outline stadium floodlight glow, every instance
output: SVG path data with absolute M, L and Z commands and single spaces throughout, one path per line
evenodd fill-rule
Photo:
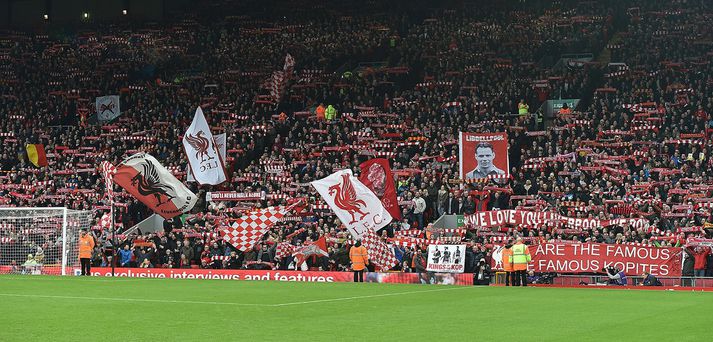
M 123 15 L 127 15 L 128 12 L 127 9 L 123 9 L 122 12 Z
M 49 15 L 48 14 L 44 14 L 43 17 L 44 20 L 49 20 Z
M 89 17 L 89 13 L 88 12 L 84 12 L 83 14 L 83 18 L 85 18 L 85 19 Z

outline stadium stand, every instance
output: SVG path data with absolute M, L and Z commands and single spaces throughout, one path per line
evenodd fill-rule
M 452 8 L 447 2 L 435 8 L 410 9 L 400 2 L 393 10 L 371 2 L 358 9 L 333 5 L 304 7 L 305 1 L 287 2 L 272 14 L 256 11 L 233 15 L 204 13 L 163 23 L 96 25 L 72 33 L 5 31 L 0 41 L 0 205 L 8 207 L 63 207 L 95 211 L 94 232 L 98 242 L 93 262 L 97 266 L 110 264 L 113 235 L 101 218 L 108 212 L 103 179 L 97 167 L 104 160 L 117 164 L 138 151 L 149 152 L 185 183 L 187 163 L 180 141 L 198 105 L 203 109 L 214 133 L 226 133 L 228 182 L 213 187 L 186 183 L 200 198 L 193 210 L 150 233 L 129 229 L 151 215 L 151 210 L 117 187 L 117 251 L 128 245 L 127 266 L 145 267 L 262 268 L 295 268 L 291 251 L 327 235 L 329 257 L 307 258 L 307 267 L 324 270 L 349 270 L 349 236 L 309 183 L 346 167 L 358 172 L 360 163 L 377 155 L 392 161 L 403 219 L 378 232 L 383 241 L 396 245 L 401 262 L 395 270 L 411 271 L 411 258 L 433 234 L 428 226 L 443 214 L 465 215 L 496 209 L 551 211 L 574 218 L 644 218 L 646 227 L 633 228 L 627 223 L 600 228 L 570 229 L 555 221 L 538 227 L 514 227 L 490 236 L 472 228 L 449 237 L 469 245 L 465 270 L 472 272 L 478 259 L 490 256 L 492 244 L 516 235 L 530 237 L 529 242 L 566 241 L 682 247 L 688 238 L 711 238 L 712 229 L 713 104 L 710 6 L 704 1 L 626 1 L 560 1 L 553 7 L 539 2 L 495 2 L 478 7 Z M 508 132 L 510 177 L 463 184 L 458 173 L 458 132 Z M 252 250 L 242 253 L 221 239 L 218 229 L 253 209 L 304 200 L 304 211 L 284 218 Z M 19 229 L 0 229 L 0 264 L 18 263 L 41 246 L 47 259 L 60 236 L 20 234 Z M 119 94 L 121 115 L 110 123 L 97 122 L 94 105 L 96 96 Z M 282 68 L 287 54 L 294 58 L 294 76 L 288 77 L 279 97 L 273 93 L 271 75 Z M 206 201 L 206 192 L 261 193 L 258 201 Z M 28 160 L 26 144 L 43 144 L 49 166 L 36 167 Z M 548 110 L 548 100 L 579 99 L 570 111 Z M 316 115 L 318 106 L 336 108 L 335 118 Z M 413 213 L 415 198 L 422 197 L 428 206 L 422 214 Z M 527 115 L 517 115 L 520 101 L 530 106 Z M 403 237 L 418 239 L 405 244 Z

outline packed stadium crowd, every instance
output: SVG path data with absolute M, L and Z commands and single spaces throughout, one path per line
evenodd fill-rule
M 301 1 L 270 14 L 179 19 L 170 23 L 97 26 L 72 33 L 7 31 L 0 40 L 0 206 L 61 207 L 94 211 L 95 266 L 109 266 L 113 247 L 118 267 L 255 268 L 349 270 L 349 235 L 309 183 L 346 167 L 359 174 L 359 164 L 373 157 L 388 158 L 394 171 L 402 217 L 379 232 L 385 242 L 393 244 L 400 271 L 425 271 L 425 245 L 395 243 L 393 239 L 407 233 L 427 240 L 442 234 L 431 224 L 443 214 L 464 215 L 493 210 L 551 211 L 572 218 L 645 218 L 647 225 L 635 228 L 626 224 L 575 230 L 559 222 L 487 231 L 467 226 L 457 240 L 468 245 L 465 271 L 476 273 L 482 259 L 490 259 L 492 244 L 522 235 L 530 245 L 548 241 L 685 246 L 688 238 L 712 238 L 713 180 L 708 171 L 713 164 L 713 90 L 711 8 L 704 2 L 639 1 L 557 2 L 556 6 L 505 1 L 479 8 L 390 9 L 378 4 L 351 11 L 327 6 L 299 10 Z M 144 205 L 116 187 L 116 237 L 101 220 L 109 206 L 99 164 L 104 159 L 116 165 L 137 151 L 149 152 L 185 183 L 187 166 L 180 140 L 199 105 L 215 133 L 226 133 L 228 181 L 215 187 L 186 183 L 200 198 L 191 212 L 168 221 L 154 233 L 129 229 L 152 214 Z M 459 132 L 508 132 L 510 176 L 506 179 L 460 180 L 457 137 Z M 292 203 L 301 199 L 303 209 L 284 218 L 250 250 L 243 253 L 221 239 L 218 229 L 253 209 Z M 15 263 L 41 250 L 46 264 L 59 237 L 43 232 L 21 234 L 22 227 L 0 229 L 0 259 L 16 250 Z M 119 93 L 121 115 L 112 122 L 96 122 L 94 97 Z M 693 275 L 693 269 L 713 271 L 709 247 L 688 247 L 684 275 Z M 295 265 L 292 250 L 327 236 L 329 256 L 308 258 L 304 265 Z M 294 59 L 294 71 L 277 97 L 269 90 L 272 71 L 282 70 L 287 53 Z M 213 190 L 261 194 L 257 201 L 208 201 L 205 195 Z M 26 144 L 43 144 L 49 165 L 38 169 L 27 159 Z M 577 105 L 547 114 L 546 99 L 576 99 Z M 589 53 L 589 58 L 571 57 Z

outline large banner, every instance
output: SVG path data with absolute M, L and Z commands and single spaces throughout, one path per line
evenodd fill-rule
M 226 140 L 227 134 L 223 133 L 219 134 L 213 136 L 214 140 L 222 161 L 224 164 L 225 167 L 227 149 L 226 148 Z M 187 182 L 196 182 L 195 178 L 192 173 L 190 165 L 187 168 Z
M 382 204 L 395 220 L 401 220 L 401 212 L 399 208 L 393 175 L 388 160 L 383 158 L 377 158 L 368 160 L 360 164 L 360 175 L 359 180 L 371 190 L 375 193 L 377 197 L 381 200 Z
M 120 106 L 120 99 L 119 95 L 110 95 L 106 96 L 96 97 L 95 103 L 97 116 L 98 121 L 109 121 L 121 115 Z
M 367 187 L 354 177 L 350 169 L 345 169 L 336 172 L 324 178 L 310 183 L 315 188 L 356 240 L 364 238 L 368 230 L 377 231 L 391 222 L 392 218 L 390 214 L 384 207 L 378 197 Z
M 203 279 L 244 280 L 265 280 L 295 282 L 353 282 L 353 274 L 349 272 L 295 271 L 271 270 L 237 270 L 215 269 L 171 269 L 149 268 L 116 268 L 115 277 L 147 278 Z M 432 274 L 402 273 L 386 273 L 368 272 L 365 276 L 365 282 L 384 283 L 410 283 L 456 285 L 473 285 L 473 274 L 465 274 L 437 273 Z M 93 276 L 111 277 L 111 268 L 105 267 L 96 267 L 91 270 Z M 74 274 L 79 275 L 81 270 L 75 269 Z
M 648 272 L 657 276 L 681 276 L 681 248 L 662 248 L 617 244 L 581 243 L 548 243 L 529 247 L 533 259 L 527 268 L 536 272 L 579 273 L 602 273 L 602 268 L 612 266 L 621 269 L 628 275 L 640 275 L 644 272 Z M 493 268 L 502 269 L 502 245 L 493 250 Z
M 427 271 L 436 272 L 460 273 L 464 272 L 466 245 L 435 245 L 433 244 L 428 247 Z
M 190 191 L 151 155 L 141 152 L 129 157 L 120 164 L 114 177 L 114 182 L 119 185 L 156 213 L 166 219 L 174 217 L 192 209 L 197 200 L 197 196 Z
M 183 136 L 183 145 L 188 161 L 190 171 L 197 182 L 201 184 L 218 185 L 226 180 L 226 174 L 223 162 L 208 124 L 200 107 L 198 107 L 195 113 L 193 121 Z
M 472 214 L 465 217 L 465 223 L 472 226 L 488 228 L 493 227 L 499 227 L 509 225 L 514 225 L 532 228 L 539 227 L 547 223 L 557 223 L 571 228 L 580 229 L 585 229 L 627 224 L 634 228 L 647 228 L 649 224 L 647 219 L 639 218 L 624 218 L 608 220 L 601 220 L 594 218 L 578 218 L 568 217 L 552 212 L 540 212 L 520 210 L 496 210 L 494 211 L 485 211 Z
M 490 178 L 505 178 L 509 176 L 508 138 L 506 133 L 476 133 L 460 132 L 459 137 L 459 156 L 460 178 L 466 180 L 474 180 Z

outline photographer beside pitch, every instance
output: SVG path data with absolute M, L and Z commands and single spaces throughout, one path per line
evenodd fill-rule
M 628 280 L 625 272 L 615 267 L 606 267 L 602 269 L 606 274 L 609 279 L 609 284 L 621 286 L 628 286 Z

